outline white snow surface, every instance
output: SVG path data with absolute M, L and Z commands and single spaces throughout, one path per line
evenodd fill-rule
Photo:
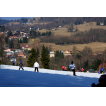
M 0 87 L 91 87 L 92 82 L 93 83 L 97 84 L 98 82 L 98 80 L 101 75 L 102 74 L 94 73 L 77 72 L 76 73 L 77 76 L 73 76 L 73 72 L 67 71 L 55 70 L 45 69 L 39 68 L 39 72 L 34 72 L 34 68 L 28 67 L 24 67 L 24 72 L 23 70 L 19 70 L 19 66 L 5 65 L 1 65 L 0 72 Z

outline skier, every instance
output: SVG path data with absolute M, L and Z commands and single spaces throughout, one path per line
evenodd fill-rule
M 82 72 L 84 71 L 83 67 L 82 70 L 81 68 Z
M 64 71 L 68 70 L 66 69 L 68 68 L 64 67 Z
M 62 70 L 64 71 L 64 67 L 66 66 L 62 66 Z
M 76 68 L 74 64 L 73 65 L 73 60 L 69 66 L 69 67 L 73 72 L 73 76 L 76 76 L 75 71 Z
M 103 73 L 103 69 L 102 67 L 100 73 Z
M 39 71 L 38 72 L 39 65 L 37 61 L 35 61 L 34 65 L 35 71 L 36 73 L 36 68 L 38 73 Z
M 24 69 L 23 70 L 23 65 L 22 60 L 19 65 L 19 71 L 21 67 L 23 71 Z
M 13 60 L 13 65 L 15 65 L 15 60 Z

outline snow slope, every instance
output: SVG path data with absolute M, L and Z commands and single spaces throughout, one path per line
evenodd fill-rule
M 96 84 L 98 83 L 98 78 L 99 78 L 101 74 L 96 73 L 92 73 L 76 72 L 76 75 L 78 76 L 73 76 L 73 72 L 65 71 L 61 71 L 53 70 L 43 69 L 39 68 L 39 73 L 35 72 L 34 73 L 34 68 L 26 67 L 24 67 L 24 71 L 22 70 L 18 70 L 19 68 L 19 66 L 3 65 L 1 65 L 0 72 L 0 87 L 91 87 L 92 82 L 93 83 L 97 83 Z

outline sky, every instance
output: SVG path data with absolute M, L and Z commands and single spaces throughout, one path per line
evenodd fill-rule
M 14 20 L 17 19 L 15 20 L 19 19 L 24 18 L 22 17 L 0 17 L 1 19 L 8 20 Z M 35 18 L 33 17 L 24 17 L 25 18 L 29 18 L 27 19 L 31 18 Z
M 91 87 L 92 82 L 93 83 L 97 83 L 96 84 L 98 83 L 98 79 L 100 76 L 100 74 L 96 73 L 86 73 L 76 72 L 77 76 L 75 77 L 72 72 L 66 71 L 49 70 L 45 69 L 39 69 L 39 73 L 35 73 L 34 70 L 34 68 L 24 67 L 24 71 L 22 70 L 19 71 L 19 66 L 3 65 L 2 64 L 0 71 L 1 75 L 0 73 L 0 79 L 2 79 L 1 83 L 0 81 L 0 86 L 3 87 Z

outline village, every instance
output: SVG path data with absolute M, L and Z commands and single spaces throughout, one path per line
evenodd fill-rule
M 17 49 L 15 48 L 9 48 L 9 46 L 4 45 L 4 52 L 6 53 L 5 57 L 10 59 L 11 63 L 12 63 L 14 57 L 15 61 L 16 61 L 20 59 L 24 60 L 26 61 L 29 55 L 28 54 L 29 50 L 30 52 L 33 47 L 33 46 L 29 45 L 29 43 L 21 43 L 21 47 Z M 29 27 L 29 30 L 26 31 L 25 29 L 15 31 L 13 30 L 11 31 L 13 35 L 14 36 L 9 36 L 9 41 L 13 40 L 14 41 L 18 39 L 19 41 L 23 41 L 24 38 L 26 38 L 32 42 L 33 42 L 37 39 L 35 38 L 34 37 L 30 35 L 30 31 L 35 30 L 39 31 L 40 29 L 39 27 L 33 28 L 34 27 Z M 67 61 L 68 61 L 67 58 L 69 57 L 73 57 L 74 59 L 72 47 L 71 49 L 66 49 L 68 48 L 61 50 L 56 49 L 58 50 L 52 50 L 52 48 L 49 52 L 49 56 L 51 60 L 54 58 L 55 58 L 56 52 L 56 51 L 60 51 L 64 56 L 66 59 L 65 63 Z M 103 51 L 98 50 L 94 52 L 92 52 L 92 56 L 95 57 L 97 56 L 102 57 L 102 55 Z M 61 28 L 62 30 L 62 26 L 59 25 L 57 29 L 55 27 L 51 27 L 53 28 L 49 31 L 56 31 L 58 32 Z M 63 42 L 56 42 L 55 45 L 60 45 L 61 47 L 64 46 L 65 48 L 65 43 Z M 106 66 L 105 61 L 104 63 L 99 65 L 98 68 L 98 70 L 100 66 L 104 68 L 105 70 L 106 68 Z M 0 33 L 5 35 L 6 38 L 8 34 L 8 31 L 5 31 Z M 73 30 L 72 28 L 72 32 L 75 32 L 76 31 L 75 27 Z M 39 58 L 41 55 L 41 50 L 39 51 L 40 53 Z M 103 26 L 103 23 L 99 24 L 102 26 Z M 41 31 L 43 34 L 44 29 Z M 87 27 L 86 21 L 83 23 L 86 24 Z M 86 57 L 84 61 L 86 62 Z M 83 59 L 83 55 L 82 58 L 79 60 Z M 25 24 L 29 24 L 31 23 L 27 23 Z M 69 65 L 69 63 L 67 62 L 68 64 L 66 65 Z M 69 30 L 68 30 L 69 32 L 71 31 Z M 80 62 L 77 63 L 80 64 Z M 40 43 L 42 42 L 41 40 Z M 60 64 L 59 62 L 58 64 Z M 77 55 L 77 52 L 76 53 Z M 89 56 L 89 53 L 88 54 Z
M 21 47 L 19 49 L 11 48 L 7 47 L 9 46 L 4 45 L 4 52 L 6 53 L 5 57 L 10 59 L 11 63 L 11 65 L 13 60 L 17 61 L 18 58 L 18 60 L 21 59 L 25 59 L 26 61 L 27 55 L 25 52 L 25 51 L 29 52 L 27 51 L 31 51 L 32 47 L 31 45 L 30 47 L 28 43 L 21 43 Z M 9 36 L 9 41 L 13 40 L 14 41 L 18 39 L 20 41 L 21 40 L 22 41 L 25 37 L 32 42 L 34 42 L 36 38 L 32 38 L 34 37 L 30 36 L 30 33 L 26 32 L 23 28 L 22 31 L 12 31 L 13 36 Z M 59 51 L 65 56 L 63 57 L 73 56 L 73 51 L 71 50 L 61 50 L 63 51 Z M 49 56 L 50 58 L 54 58 L 56 53 L 56 51 L 49 51 Z M 98 55 L 102 55 L 102 52 L 100 51 L 95 51 L 97 52 L 93 52 L 94 57 L 95 56 Z M 98 66 L 98 69 L 100 69 L 100 67 L 104 67 L 102 68 L 106 69 L 106 64 L 100 64 L 100 66 Z M 5 32 L 0 32 L 0 34 L 4 34 L 6 38 L 8 34 L 8 31 L 3 31 Z M 29 27 L 29 31 L 33 30 L 33 27 Z M 39 30 L 39 28 L 36 28 L 36 30 Z M 37 45 L 36 42 L 35 45 Z M 61 42 L 60 43 L 61 45 Z M 41 51 L 40 52 L 41 54 Z

